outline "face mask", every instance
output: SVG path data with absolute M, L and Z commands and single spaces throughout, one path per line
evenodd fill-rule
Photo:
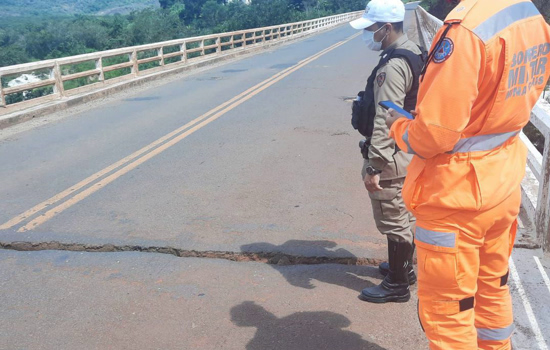
M 368 48 L 374 51 L 380 51 L 382 48 L 382 41 L 386 38 L 387 34 L 386 35 L 380 42 L 376 42 L 374 39 L 374 35 L 379 31 L 385 27 L 380 27 L 377 31 L 373 32 L 367 30 L 363 30 L 363 34 L 362 37 Z

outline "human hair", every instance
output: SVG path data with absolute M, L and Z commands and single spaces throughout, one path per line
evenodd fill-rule
M 400 33 L 403 32 L 404 26 L 403 22 L 402 21 L 400 22 L 393 22 L 395 23 L 387 22 L 378 22 L 376 23 L 378 27 L 379 28 L 380 28 L 386 24 L 389 23 L 392 25 L 396 32 Z

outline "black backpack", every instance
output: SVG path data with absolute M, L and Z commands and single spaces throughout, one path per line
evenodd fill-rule
M 382 57 L 370 76 L 364 91 L 358 93 L 359 100 L 354 101 L 352 107 L 352 126 L 364 136 L 368 138 L 372 137 L 374 126 L 374 118 L 376 114 L 374 96 L 374 84 L 377 74 L 378 69 L 385 65 L 391 58 L 404 58 L 407 62 L 413 73 L 413 84 L 410 91 L 407 94 L 404 103 L 404 109 L 407 111 L 414 110 L 416 106 L 420 74 L 427 58 L 427 51 L 420 47 L 421 54 L 416 54 L 410 50 L 402 49 L 394 49 Z

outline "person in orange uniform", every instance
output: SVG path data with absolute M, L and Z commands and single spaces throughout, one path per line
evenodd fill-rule
M 415 120 L 408 119 L 391 110 L 386 121 L 399 148 L 415 155 L 409 167 L 403 190 L 404 201 L 417 220 L 415 242 L 417 247 L 419 316 L 431 349 L 451 350 L 494 349 L 511 349 L 510 338 L 514 329 L 511 299 L 507 285 L 509 261 L 516 233 L 516 221 L 521 201 L 520 184 L 524 175 L 527 151 L 517 134 L 529 121 L 530 113 L 550 76 L 550 28 L 531 1 L 519 0 L 463 0 L 452 10 L 436 37 L 420 85 Z

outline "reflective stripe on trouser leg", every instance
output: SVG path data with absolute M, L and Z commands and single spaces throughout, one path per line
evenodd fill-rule
M 488 341 L 504 341 L 509 339 L 514 329 L 514 323 L 504 328 L 494 329 L 481 328 L 477 328 L 478 339 L 483 341 L 487 340 Z
M 475 295 L 479 257 L 476 248 L 482 244 L 482 240 L 472 239 L 462 241 L 463 233 L 453 228 L 439 224 L 437 229 L 428 230 L 424 222 L 417 222 L 415 241 L 417 247 L 418 277 L 419 316 L 427 337 L 430 342 L 430 349 L 445 350 L 449 349 L 458 350 L 469 350 L 477 348 L 477 332 L 474 325 L 473 295 Z
M 484 244 L 480 249 L 480 269 L 478 279 L 478 290 L 476 295 L 475 320 L 478 336 L 478 348 L 483 350 L 504 349 L 510 349 L 510 338 L 514 329 L 511 297 L 506 283 L 508 272 L 508 262 L 517 226 L 516 221 L 510 222 L 513 217 L 513 215 L 502 215 L 503 221 L 487 231 Z

